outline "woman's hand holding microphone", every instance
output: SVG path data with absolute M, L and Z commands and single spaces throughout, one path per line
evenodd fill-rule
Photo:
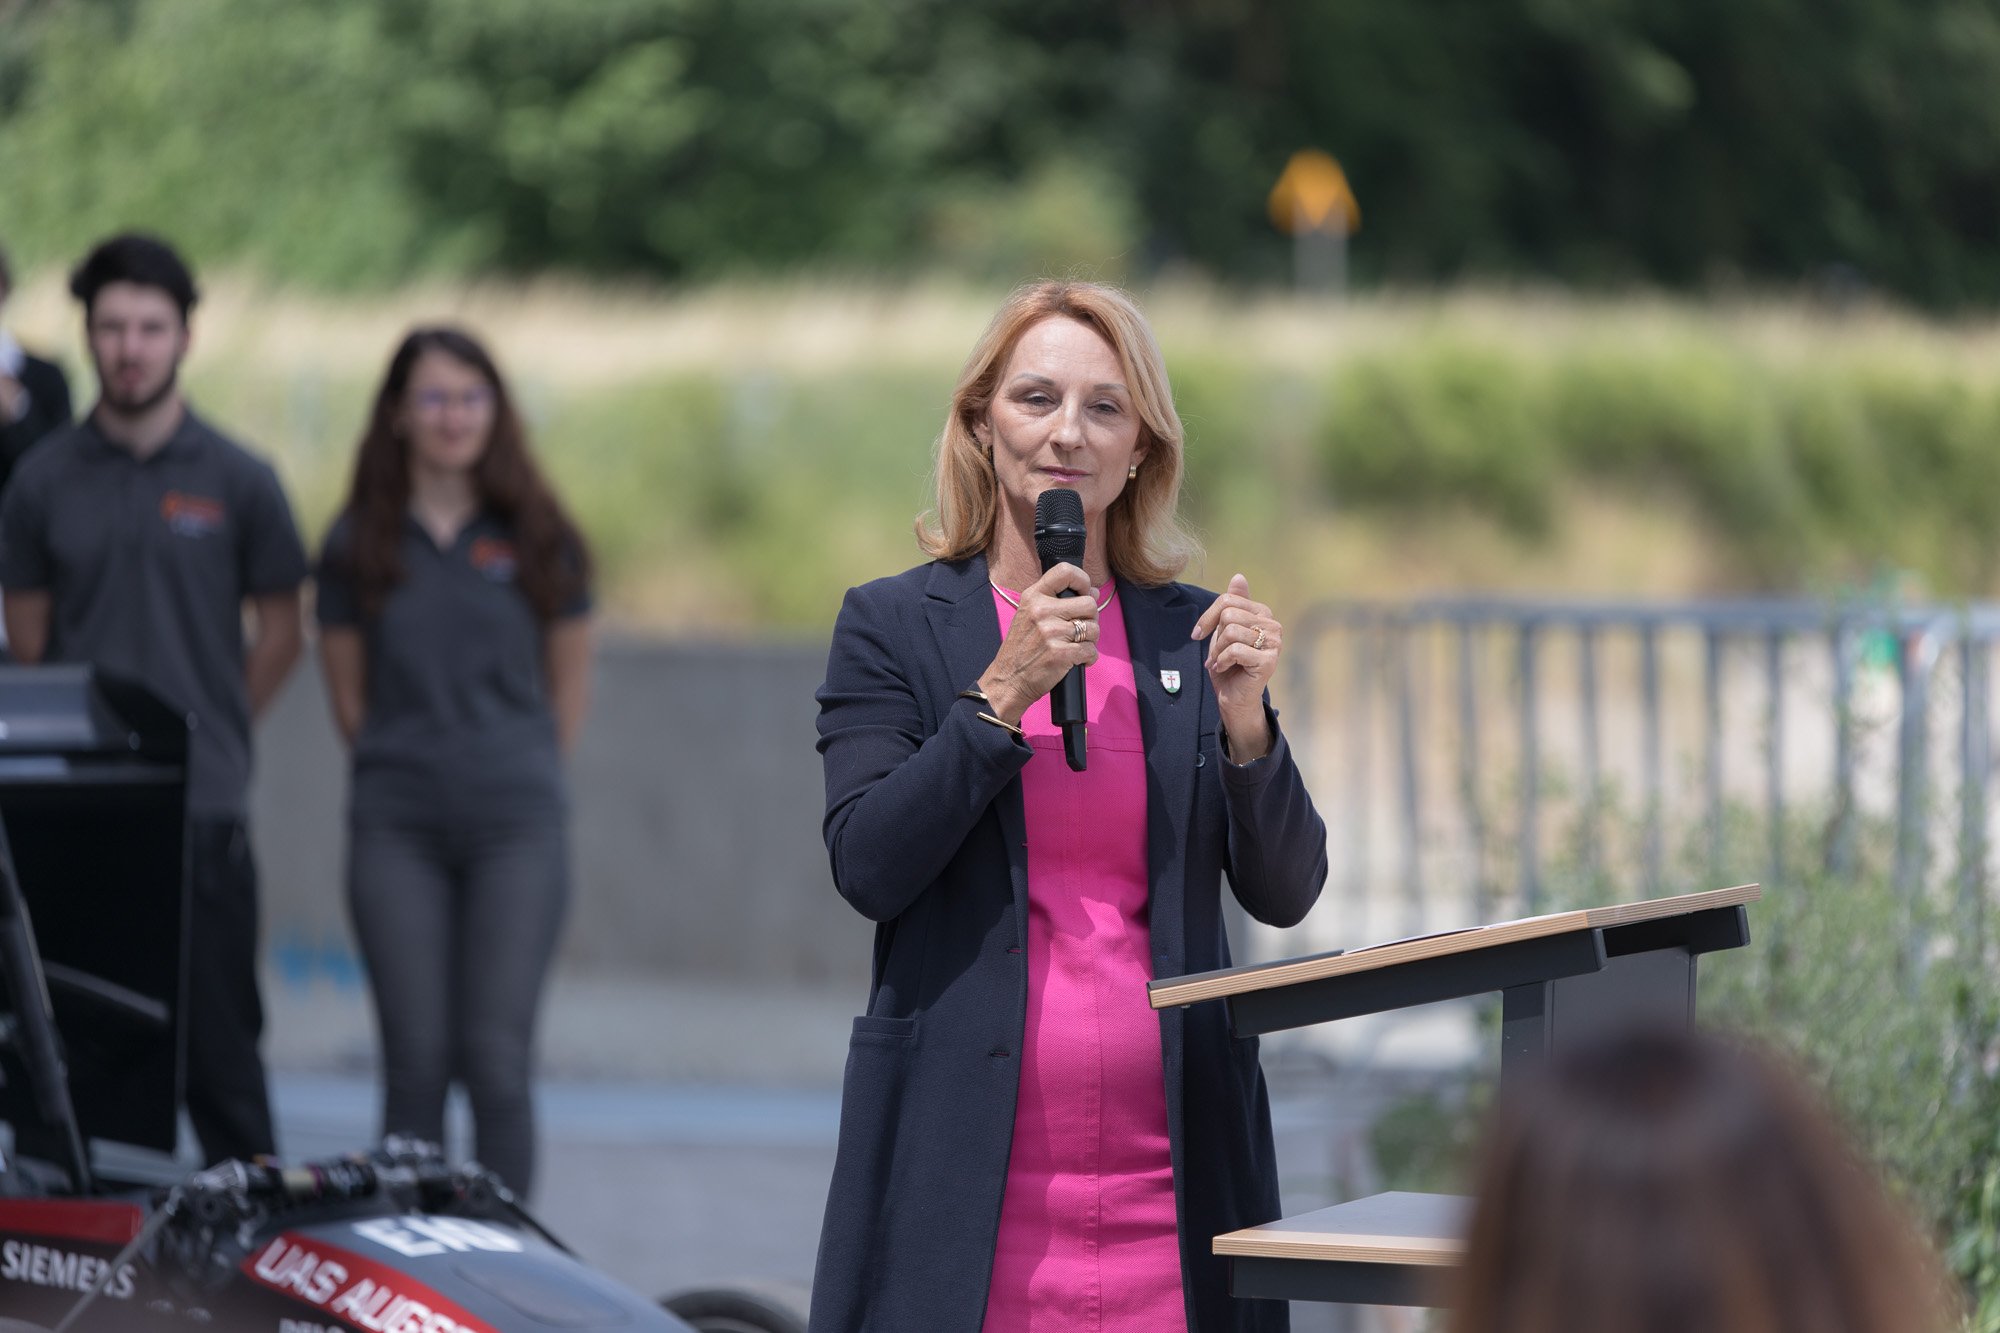
M 1057 564 L 1024 591 L 1001 650 L 977 682 L 995 716 L 1016 727 L 1029 706 L 1052 690 L 1072 667 L 1096 663 L 1100 633 L 1094 588 L 1083 571 L 1072 563 Z M 1196 623 L 1191 638 L 1209 638 L 1206 663 L 1232 763 L 1245 764 L 1268 754 L 1273 740 L 1262 700 L 1282 650 L 1283 627 L 1267 605 L 1250 599 L 1247 579 L 1239 573 Z M 1066 588 L 1078 595 L 1061 597 Z
M 1071 563 L 1057 563 L 1021 594 L 1017 610 L 1001 649 L 977 683 L 995 715 L 1010 726 L 1018 726 L 1027 708 L 1052 690 L 1073 666 L 1094 664 L 1098 657 L 1096 643 L 1100 635 L 1094 587 L 1082 569 Z M 1061 597 L 1063 590 L 1072 590 L 1077 596 Z

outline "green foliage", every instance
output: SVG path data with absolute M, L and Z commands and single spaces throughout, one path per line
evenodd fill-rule
M 943 199 L 930 223 L 926 245 L 940 263 L 953 270 L 989 280 L 1010 283 L 1026 275 L 1071 275 L 1096 281 L 1125 282 L 1134 276 L 1136 239 L 1141 233 L 1135 203 L 1116 182 L 1078 160 L 1058 157 L 1034 167 L 1020 184 L 975 186 Z
M 1328 475 L 1335 499 L 1486 510 L 1516 532 L 1537 536 L 1549 528 L 1559 465 L 1537 390 L 1520 358 L 1505 349 L 1442 336 L 1409 348 L 1371 349 L 1341 368 L 1326 429 Z
M 976 271 L 1026 264 L 1117 271 L 1136 234 L 1127 195 L 1090 184 L 1105 168 L 1090 143 L 1027 158 L 1007 146 L 1018 101 L 1040 91 L 1034 47 L 973 8 L 905 0 L 606 0 L 568 9 L 525 0 L 311 0 L 276 8 L 260 0 L 80 0 L 31 8 L 11 21 L 0 69 L 0 228 L 25 255 L 70 259 L 80 237 L 136 224 L 168 232 L 202 260 L 237 259 L 322 285 L 377 284 L 427 269 L 528 271 L 551 265 L 592 272 L 703 275 L 755 267 L 894 266 L 928 250 Z
M 1750 908 L 1751 942 L 1748 948 L 1706 956 L 1700 962 L 1701 1021 L 1741 1032 L 1798 1060 L 1840 1119 L 1942 1244 L 1974 1307 L 1977 1333 L 2000 1331 L 2000 1054 L 2000 1001 L 1990 983 L 1995 952 L 1993 885 L 1966 895 L 1954 876 L 1940 879 L 1925 892 L 1906 896 L 1892 885 L 1893 828 L 1877 823 L 1857 831 L 1854 862 L 1841 874 L 1826 868 L 1827 829 L 1823 815 L 1799 814 L 1786 826 L 1786 872 L 1765 886 L 1765 898 Z M 1429 1094 L 1397 1108 L 1377 1125 L 1370 1140 L 1386 1179 L 1397 1188 L 1460 1189 L 1491 1089 L 1491 1068 L 1471 1072 L 1466 1095 Z M 1769 853 L 1764 821 L 1737 807 L 1726 812 L 1714 846 L 1705 828 L 1685 829 L 1669 879 L 1672 892 L 1716 885 L 1716 867 L 1762 866 Z M 1548 893 L 1556 905 L 1589 905 L 1629 897 L 1630 884 L 1566 858 L 1550 868 Z M 1617 839 L 1636 840 L 1636 823 L 1626 811 L 1600 815 Z M 1446 1151 L 1423 1151 L 1425 1137 Z
M 1418 1091 L 1398 1099 L 1382 1111 L 1371 1128 L 1368 1141 L 1384 1190 L 1430 1193 L 1464 1193 L 1472 1173 L 1480 1133 L 1496 1084 L 1488 1072 L 1480 1071 L 1464 1089 Z
M 1969 1325 L 1970 1333 L 1996 1333 L 2000 1328 L 2000 1131 L 1990 1131 L 1987 1140 L 1979 1145 L 1979 1158 L 1948 1254 L 1953 1269 L 1961 1278 L 1971 1294 L 1972 1316 Z
M 1825 862 L 1831 842 L 1826 812 L 1800 812 L 1784 828 L 1785 871 L 1765 885 L 1765 898 L 1750 908 L 1750 947 L 1705 957 L 1700 964 L 1700 1006 L 1705 1022 L 1736 1029 L 1798 1059 L 1835 1112 L 1940 1241 L 1979 1313 L 1972 1326 L 1984 1333 L 2000 1328 L 2000 1135 L 2000 1000 L 1989 983 L 1996 955 L 1994 884 L 1966 885 L 1955 867 L 1934 876 L 1921 891 L 1895 887 L 1893 823 L 1861 819 L 1852 834 L 1850 864 L 1838 872 Z M 1717 867 L 1763 867 L 1769 855 L 1769 825 L 1744 808 L 1727 808 L 1713 843 L 1706 827 L 1685 829 L 1672 882 L 1690 887 L 1716 884 Z M 1603 901 L 1621 894 L 1614 876 L 1591 882 L 1573 865 L 1557 867 L 1552 894 L 1563 903 Z
M 781 378 L 764 371 L 728 377 L 689 377 L 555 400 L 537 423 L 537 438 L 566 499 L 580 516 L 621 601 L 657 614 L 692 615 L 711 626 L 809 625 L 830 619 L 845 585 L 917 562 L 910 519 L 925 503 L 926 442 L 943 421 L 938 387 L 895 375 Z
M 1581 337 L 1531 338 L 1470 328 L 1427 329 L 1369 346 L 1338 368 L 1332 403 L 1318 429 L 1324 482 L 1336 502 L 1483 514 L 1527 540 L 1547 534 L 1568 484 L 1586 483 L 1643 500 L 1672 499 L 1699 516 L 1748 581 L 1783 589 L 1817 578 L 1851 580 L 1882 564 L 1919 569 L 1947 593 L 1981 593 L 2000 572 L 2000 547 L 1987 502 L 2000 488 L 2000 386 L 1989 376 L 1919 359 L 1880 360 L 1878 345 L 1841 347 L 1837 338 L 1807 357 L 1773 354 L 1693 320 L 1657 327 L 1635 319 Z
M 127 227 L 167 231 L 198 260 L 241 258 L 271 270 L 330 284 L 385 280 L 452 255 L 458 228 L 426 216 L 398 170 L 397 123 L 384 114 L 405 75 L 395 49 L 385 45 L 368 9 L 338 0 L 304 0 L 278 7 L 231 0 L 177 0 L 172 4 L 73 3 L 10 21 L 10 60 L 0 64 L 0 232 L 24 256 L 74 263 L 88 239 Z
M 1972 1326 L 1983 1333 L 2000 1327 L 2000 1135 L 2000 1010 L 1990 980 L 1996 959 L 1991 884 L 1967 897 L 1954 875 L 1911 897 L 1891 887 L 1892 833 L 1884 827 L 1861 836 L 1859 863 L 1846 875 L 1815 868 L 1825 829 L 1806 820 L 1791 827 L 1790 864 L 1810 867 L 1785 876 L 1752 911 L 1751 949 L 1703 961 L 1703 1010 L 1799 1055 L 1845 1121 L 1938 1236 L 1976 1311 Z M 1750 863 L 1762 838 L 1740 814 L 1734 818 L 1736 864 Z
M 1266 221 L 1263 199 L 1291 151 L 1319 145 L 1344 160 L 1364 211 L 1353 263 L 1362 280 L 1422 281 L 1533 273 L 1585 282 L 1698 284 L 1732 277 L 1884 289 L 1942 308 L 2000 299 L 2000 102 L 2000 0 L 1767 0 L 1673 5 L 1607 0 L 1273 0 L 1079 6 L 1055 0 L 597 0 L 571 7 L 525 0 L 17 0 L 0 6 L 0 229 L 31 257 L 69 259 L 83 236 L 134 223 L 171 233 L 207 260 L 246 260 L 321 284 L 387 282 L 428 268 L 701 276 L 748 271 L 946 266 L 971 274 L 1076 269 L 1140 276 L 1169 264 L 1264 281 L 1285 275 L 1288 247 Z
M 1990 949 L 1983 926 L 1938 900 L 1908 901 L 1891 889 L 1887 832 L 1875 839 L 1879 852 L 1846 876 L 1815 869 L 1791 872 L 1752 910 L 1753 944 L 1749 951 L 1703 960 L 1703 1010 L 1799 1055 L 1822 1079 L 1835 1108 L 1943 1236 L 1959 1235 L 1973 1218 L 1967 1208 L 1985 1174 L 2000 1167 L 1992 1128 L 2000 1111 L 2000 1085 L 1988 1063 L 2000 1047 L 2000 1013 L 1984 996 Z M 1793 851 L 1810 858 L 1819 830 L 1799 828 Z M 1759 839 L 1743 838 L 1732 863 L 1746 863 Z

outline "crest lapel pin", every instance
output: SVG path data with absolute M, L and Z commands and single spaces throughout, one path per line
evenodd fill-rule
M 1181 671 L 1174 669 L 1162 669 L 1159 674 L 1162 686 L 1168 695 L 1177 695 L 1181 688 Z

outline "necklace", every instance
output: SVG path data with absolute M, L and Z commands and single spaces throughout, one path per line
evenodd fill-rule
M 1020 610 L 1020 603 L 1017 598 L 995 582 L 989 579 L 989 584 L 1005 601 L 1016 609 Z M 1103 611 L 1116 592 L 1115 580 L 1111 580 L 1110 585 L 1111 591 L 1107 592 L 1103 600 L 1095 604 L 1095 609 L 1099 612 Z

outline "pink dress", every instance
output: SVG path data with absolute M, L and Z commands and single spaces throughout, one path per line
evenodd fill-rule
M 985 1333 L 1152 1333 L 1186 1329 L 1158 1018 L 1146 1000 L 1145 983 L 1151 979 L 1145 754 L 1125 625 L 1116 592 L 1100 616 L 1099 661 L 1087 671 L 1088 767 L 1082 774 L 1067 768 L 1046 696 L 1027 711 L 1021 724 L 1036 752 L 1023 771 L 1029 892 L 1027 1016 L 1013 1141 L 984 1325 Z M 1003 638 L 1016 608 L 995 594 Z

